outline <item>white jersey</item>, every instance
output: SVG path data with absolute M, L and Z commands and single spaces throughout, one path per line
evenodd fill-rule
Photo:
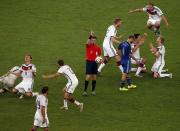
M 12 69 L 10 70 L 10 73 L 8 74 L 8 76 L 7 75 L 8 79 L 15 81 L 17 79 L 17 76 L 13 74 L 12 73 L 19 73 L 19 70 L 20 68 L 18 66 L 13 67 Z M 11 72 L 13 72 L 11 73 Z
M 156 57 L 156 62 L 159 63 L 165 63 L 165 49 L 164 45 L 162 45 L 158 47 L 158 51 L 160 54 L 160 55 L 157 59 Z
M 33 81 L 34 77 L 33 73 L 36 73 L 36 69 L 35 65 L 31 64 L 28 65 L 24 64 L 20 67 L 21 76 L 23 79 L 24 80 L 29 80 Z
M 75 74 L 72 70 L 68 65 L 63 65 L 65 66 L 61 66 L 58 71 L 58 73 L 63 74 L 68 81 L 68 83 L 73 83 L 77 81 L 78 81 L 78 80 Z
M 36 115 L 40 117 L 42 117 L 41 108 L 41 106 L 44 106 L 45 108 L 45 117 L 47 117 L 47 112 L 48 100 L 46 96 L 45 98 L 45 96 L 41 94 L 42 95 L 38 95 L 36 99 Z
M 157 20 L 161 19 L 161 17 L 163 14 L 163 12 L 156 6 L 155 5 L 153 10 L 149 10 L 147 7 L 147 6 L 143 8 L 143 11 L 148 13 L 149 17 L 149 19 Z
M 140 55 L 140 48 L 136 48 L 138 49 L 133 53 L 133 55 L 136 59 L 140 59 L 141 58 Z M 131 45 L 131 49 L 135 48 L 136 44 L 132 43 Z
M 117 31 L 114 25 L 112 25 L 108 27 L 105 38 L 104 39 L 103 46 L 109 46 L 113 44 L 112 39 L 111 41 L 111 37 L 115 37 L 117 33 Z

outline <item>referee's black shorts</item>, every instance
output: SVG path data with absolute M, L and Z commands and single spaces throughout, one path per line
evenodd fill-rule
M 98 66 L 96 62 L 94 61 L 92 61 L 86 60 L 86 74 L 97 75 L 97 70 Z

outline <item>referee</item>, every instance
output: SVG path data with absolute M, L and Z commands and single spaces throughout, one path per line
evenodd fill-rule
M 101 49 L 96 43 L 96 36 L 91 33 L 91 36 L 90 34 L 88 41 L 87 39 L 86 48 L 86 76 L 85 80 L 84 91 L 83 96 L 87 96 L 88 95 L 87 91 L 89 83 L 89 81 L 92 81 L 92 95 L 96 95 L 95 88 L 96 88 L 96 84 L 97 70 L 98 66 L 96 62 L 95 61 L 95 60 L 97 56 L 101 56 L 101 52 L 102 53 Z

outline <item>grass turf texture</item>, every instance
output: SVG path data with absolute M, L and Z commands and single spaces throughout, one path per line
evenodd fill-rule
M 140 33 L 147 32 L 148 36 L 147 41 L 142 50 L 142 55 L 148 58 L 148 71 L 153 63 L 154 59 L 149 51 L 148 46 L 149 42 L 155 41 L 154 34 L 146 29 L 145 25 L 147 18 L 146 14 L 128 14 L 129 9 L 138 7 L 142 7 L 149 1 L 141 0 L 136 1 L 132 0 L 82 0 L 73 1 L 69 0 L 38 0 L 34 1 L 30 0 L 2 0 L 0 3 L 0 44 L 0 74 L 4 73 L 13 66 L 22 64 L 24 54 L 31 53 L 33 57 L 33 63 L 36 64 L 38 73 L 35 82 L 34 91 L 38 91 L 42 85 L 47 85 L 50 87 L 49 96 L 49 105 L 48 112 L 50 123 L 49 131 L 178 131 L 180 127 L 180 101 L 180 92 L 179 88 L 180 84 L 180 71 L 178 67 L 180 66 L 179 53 L 180 42 L 178 33 L 180 16 L 178 15 L 180 2 L 179 0 L 162 0 L 154 1 L 166 14 L 170 24 L 167 30 L 163 24 L 161 30 L 166 39 L 166 64 L 168 68 L 174 75 L 174 79 L 163 79 L 153 80 L 149 74 L 145 74 L 144 78 L 138 79 L 133 77 L 134 84 L 137 84 L 138 88 L 125 93 L 121 93 L 117 90 L 120 85 L 120 74 L 114 61 L 110 62 L 103 72 L 104 77 L 98 78 L 97 87 L 97 97 L 88 96 L 87 98 L 82 97 L 85 73 L 85 43 L 89 33 L 90 29 L 94 30 L 98 37 L 98 43 L 102 45 L 102 41 L 107 27 L 112 21 L 114 17 L 119 16 L 123 19 L 124 23 L 118 34 L 124 34 L 124 40 L 130 34 L 140 32 Z M 0 131 L 27 131 L 31 128 L 35 111 L 34 106 L 35 99 L 26 98 L 20 101 L 14 94 L 9 93 L 0 96 Z M 65 78 L 60 78 L 53 80 L 43 80 L 40 75 L 57 71 L 56 60 L 63 57 L 66 63 L 72 66 L 80 81 L 80 85 L 76 90 L 74 96 L 79 100 L 85 102 L 85 110 L 81 114 L 74 106 L 70 105 L 69 111 L 66 112 L 60 111 L 60 105 L 62 105 L 62 95 L 60 95 L 62 89 L 66 83 Z

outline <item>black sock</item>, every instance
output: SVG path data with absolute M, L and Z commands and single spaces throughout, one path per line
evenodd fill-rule
M 96 85 L 96 80 L 92 80 L 92 91 L 95 91 Z
M 125 85 L 125 81 L 121 80 L 121 87 L 122 89 Z
M 128 86 L 131 86 L 131 78 L 129 77 L 127 77 L 127 80 Z
M 84 91 L 87 92 L 87 88 L 88 88 L 89 81 L 85 80 L 85 86 Z

